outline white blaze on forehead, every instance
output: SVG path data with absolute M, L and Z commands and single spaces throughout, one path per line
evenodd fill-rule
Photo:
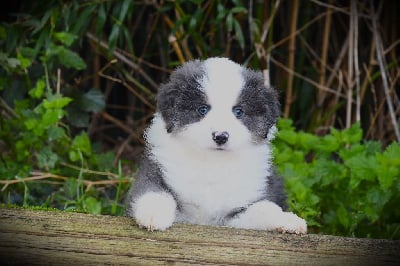
M 220 107 L 228 105 L 231 109 L 236 102 L 239 95 L 242 89 L 244 83 L 241 72 L 241 66 L 238 64 L 228 59 L 224 58 L 210 58 L 204 62 L 206 74 L 202 82 L 203 88 L 208 97 L 210 103 L 213 109 L 216 105 Z

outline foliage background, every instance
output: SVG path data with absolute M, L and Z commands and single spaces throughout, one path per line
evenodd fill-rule
M 117 215 L 123 215 L 123 199 L 135 170 L 135 162 L 143 146 L 141 135 L 155 108 L 155 95 L 159 84 L 166 80 L 173 68 L 188 60 L 213 56 L 225 56 L 250 67 L 262 70 L 271 83 L 280 90 L 283 117 L 292 119 L 280 121 L 281 132 L 276 141 L 276 158 L 280 173 L 285 177 L 292 210 L 309 220 L 312 231 L 343 235 L 399 238 L 400 216 L 398 209 L 400 186 L 399 120 L 400 116 L 399 85 L 399 19 L 397 13 L 399 1 L 306 1 L 254 0 L 160 1 L 70 0 L 30 1 L 11 1 L 1 10 L 0 39 L 0 174 L 2 202 L 30 206 L 34 205 Z

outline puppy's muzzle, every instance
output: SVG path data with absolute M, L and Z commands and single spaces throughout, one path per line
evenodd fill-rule
M 217 131 L 212 133 L 212 138 L 215 143 L 220 146 L 221 145 L 225 144 L 228 140 L 229 138 L 229 133 L 225 131 L 221 132 Z

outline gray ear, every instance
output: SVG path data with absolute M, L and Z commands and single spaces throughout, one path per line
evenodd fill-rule
M 280 114 L 280 107 L 277 90 L 272 87 L 265 86 L 265 81 L 261 71 L 256 71 L 244 68 L 242 72 L 244 80 L 244 84 L 240 99 L 242 106 L 248 114 L 248 118 L 244 117 L 243 122 L 250 130 L 253 134 L 262 139 L 272 140 L 275 132 L 275 125 Z
M 175 89 L 173 88 L 172 84 L 168 83 L 169 84 L 165 84 L 161 85 L 158 95 L 157 102 L 157 108 L 166 124 L 166 129 L 168 133 L 171 133 L 176 125 L 177 118 L 176 115 L 176 102 L 179 92 Z
M 177 112 L 182 112 L 182 108 L 186 112 L 187 110 L 182 106 L 188 105 L 188 101 L 186 98 L 191 94 L 190 98 L 195 99 L 199 94 L 198 88 L 200 87 L 200 81 L 205 74 L 202 65 L 202 61 L 196 60 L 187 62 L 173 71 L 168 82 L 160 86 L 157 99 L 157 111 L 161 113 L 162 117 L 166 124 L 166 129 L 169 134 L 182 125 L 182 119 L 178 119 L 179 113 Z
M 268 95 L 266 99 L 267 108 L 269 111 L 269 116 L 267 120 L 268 129 L 267 133 L 265 137 L 269 140 L 275 139 L 274 138 L 277 131 L 276 124 L 278 119 L 280 115 L 280 105 L 279 100 L 278 93 L 276 89 L 272 87 L 265 87 L 265 90 L 268 90 L 267 95 Z

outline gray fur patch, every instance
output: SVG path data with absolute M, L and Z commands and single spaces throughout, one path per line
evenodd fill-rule
M 177 203 L 177 209 L 179 210 L 181 207 L 176 195 L 172 189 L 165 183 L 164 177 L 162 173 L 161 166 L 155 161 L 151 157 L 150 152 L 146 150 L 140 162 L 140 166 L 137 171 L 135 175 L 135 181 L 128 194 L 126 201 L 126 215 L 132 217 L 134 216 L 131 207 L 130 203 L 134 202 L 144 194 L 150 191 L 153 192 L 168 192 L 173 196 Z
M 242 74 L 244 79 L 244 87 L 238 99 L 237 105 L 243 107 L 244 115 L 241 119 L 243 123 L 252 133 L 256 140 L 262 140 L 266 138 L 271 127 L 276 123 L 280 113 L 280 108 L 277 91 L 273 88 L 264 86 L 264 79 L 261 72 L 243 68 Z
M 205 75 L 205 72 L 202 61 L 197 60 L 186 63 L 172 73 L 168 82 L 161 85 L 158 95 L 158 110 L 166 123 L 166 128 L 169 133 L 180 130 L 186 125 L 200 121 L 203 117 L 197 113 L 197 108 L 201 105 L 207 104 L 207 99 L 205 94 L 201 89 L 201 81 Z

